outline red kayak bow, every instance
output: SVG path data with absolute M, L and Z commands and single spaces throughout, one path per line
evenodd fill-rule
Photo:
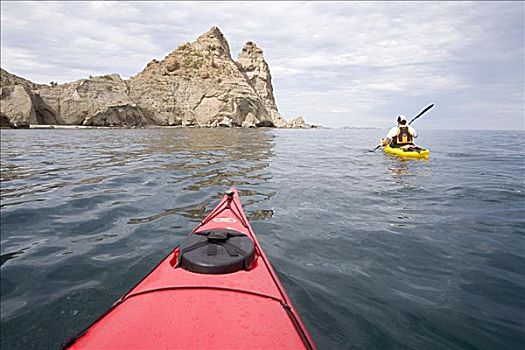
M 69 349 L 166 349 L 170 348 L 201 349 L 315 349 L 314 344 L 262 249 L 243 211 L 238 193 L 233 187 L 224 196 L 216 207 L 185 240 L 129 292 L 117 301 L 110 310 L 96 321 L 78 337 L 69 343 Z

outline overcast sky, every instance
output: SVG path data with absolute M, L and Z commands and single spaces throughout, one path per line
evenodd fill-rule
M 332 127 L 352 126 L 384 128 L 390 126 L 398 114 L 406 114 L 409 119 L 432 102 L 436 105 L 413 125 L 419 128 L 436 129 L 525 129 L 525 32 L 525 2 L 208 2 L 9 2 L 1 1 L 1 66 L 10 72 L 39 83 L 67 82 L 93 75 L 117 73 L 126 78 L 136 74 L 153 58 L 161 59 L 184 42 L 193 41 L 212 26 L 218 26 L 229 41 L 234 60 L 246 41 L 253 41 L 262 48 L 273 77 L 274 92 L 280 112 L 287 119 L 301 115 L 309 122 Z

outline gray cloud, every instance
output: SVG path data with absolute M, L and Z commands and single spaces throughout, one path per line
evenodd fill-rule
M 135 75 L 153 58 L 161 59 L 183 42 L 190 41 L 214 25 L 219 26 L 228 39 L 234 59 L 246 40 L 253 40 L 263 49 L 272 71 L 276 98 L 281 111 L 288 117 L 303 115 L 308 121 L 333 126 L 349 125 L 385 127 L 392 123 L 393 115 L 416 113 L 428 103 L 437 103 L 431 118 L 417 122 L 428 128 L 483 128 L 524 129 L 524 25 L 524 4 L 519 2 L 168 2 L 3 2 L 1 14 L 1 63 L 3 68 L 37 82 L 47 83 L 53 79 L 64 83 L 91 75 L 118 73 L 125 77 Z M 473 125 L 474 118 L 483 120 Z

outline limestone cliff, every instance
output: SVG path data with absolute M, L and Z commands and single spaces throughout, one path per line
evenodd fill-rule
M 36 114 L 30 91 L 24 86 L 20 84 L 15 85 L 3 86 L 0 89 L 0 97 L 1 101 L 0 108 L 0 117 L 2 126 L 37 124 Z
M 273 122 L 277 127 L 282 127 L 287 123 L 278 112 L 275 100 L 269 67 L 263 56 L 263 51 L 252 42 L 247 42 L 239 54 L 237 61 L 239 67 L 246 76 L 250 84 L 255 90 L 264 103 L 267 110 L 270 114 Z
M 0 86 L 6 86 L 21 85 L 31 90 L 45 85 L 36 84 L 26 79 L 17 76 L 8 72 L 2 68 L 0 68 Z
M 107 126 L 141 126 L 151 124 L 140 107 L 129 98 L 127 84 L 118 74 L 109 75 L 80 80 L 75 82 L 53 86 L 45 86 L 35 90 L 34 94 L 40 98 L 41 102 L 37 109 L 45 109 L 57 119 L 57 124 L 72 125 Z
M 258 94 L 231 57 L 228 43 L 218 28 L 213 27 L 192 43 L 187 43 L 177 48 L 161 61 L 151 61 L 143 71 L 130 79 L 128 83 L 130 97 L 143 107 L 158 125 L 181 125 L 216 126 L 222 122 L 230 123 L 235 126 L 274 126 L 271 115 L 265 106 L 264 100 Z
M 117 126 L 173 125 L 194 126 L 290 127 L 278 112 L 272 87 L 270 71 L 261 49 L 251 42 L 246 43 L 236 62 L 232 59 L 228 42 L 218 28 L 213 27 L 194 42 L 183 44 L 160 61 L 154 59 L 139 73 L 126 81 L 116 74 L 80 80 L 67 84 L 39 85 L 11 74 L 2 69 L 1 87 L 2 115 L 3 124 L 12 123 Z
M 39 119 L 40 116 L 37 112 L 37 99 L 33 93 L 33 89 L 36 89 L 44 85 L 36 84 L 8 72 L 0 68 L 0 127 L 8 127 L 42 123 L 42 119 Z

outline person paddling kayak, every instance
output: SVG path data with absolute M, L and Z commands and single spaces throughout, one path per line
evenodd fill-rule
M 388 145 L 392 148 L 399 148 L 405 146 L 414 146 L 413 139 L 418 137 L 416 130 L 411 126 L 407 124 L 407 118 L 403 115 L 399 115 L 397 118 L 397 126 L 391 128 L 387 134 L 385 138 L 380 140 L 380 145 L 383 147 Z

